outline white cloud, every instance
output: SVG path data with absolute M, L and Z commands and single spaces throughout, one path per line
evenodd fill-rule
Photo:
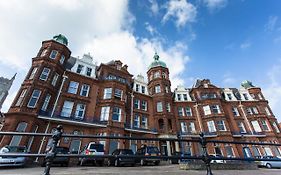
M 195 22 L 196 20 L 197 11 L 195 6 L 185 0 L 171 0 L 166 4 L 165 9 L 166 7 L 167 11 L 162 20 L 163 23 L 167 22 L 168 20 L 175 21 L 176 26 L 179 28 L 185 26 L 186 23 L 191 22 Z
M 267 75 L 270 81 L 264 89 L 263 91 L 266 98 L 268 99 L 270 107 L 271 107 L 275 115 L 279 122 L 281 122 L 281 110 L 280 106 L 281 102 L 281 84 L 280 80 L 281 74 L 281 60 L 269 70 Z
M 204 3 L 211 12 L 218 10 L 225 7 L 227 5 L 228 1 L 229 0 L 205 0 L 203 1 Z
M 107 62 L 111 60 L 121 60 L 123 63 L 128 65 L 129 72 L 135 75 L 140 74 L 146 74 L 147 68 L 153 60 L 153 56 L 156 49 L 159 56 L 161 60 L 165 62 L 169 68 L 170 72 L 170 78 L 172 82 L 172 86 L 174 87 L 178 84 L 183 84 L 183 79 L 179 75 L 184 71 L 186 63 L 191 59 L 183 53 L 187 50 L 187 47 L 184 43 L 179 42 L 175 43 L 172 47 L 166 48 L 161 41 L 157 38 L 150 39 L 146 38 L 136 38 L 130 33 L 126 31 L 114 33 L 110 35 L 95 38 L 90 42 L 85 45 L 79 53 L 83 53 L 90 50 L 94 50 L 94 59 L 99 63 L 103 62 Z
M 248 41 L 246 41 L 244 42 L 240 45 L 241 50 L 242 49 L 246 49 L 250 47 L 251 47 L 252 43 Z
M 278 18 L 278 16 L 269 16 L 267 23 L 265 25 L 265 31 L 270 31 L 268 32 L 275 30 L 277 24 Z
M 233 76 L 232 74 L 228 72 L 229 73 L 225 73 L 223 76 L 223 80 L 222 83 L 223 81 L 223 86 L 226 87 L 232 87 L 236 85 L 237 81 Z
M 129 65 L 129 70 L 132 74 L 136 75 L 140 73 L 146 74 L 148 65 L 152 62 L 155 49 L 157 50 L 161 60 L 166 62 L 170 70 L 170 76 L 173 86 L 183 82 L 180 76 L 184 69 L 189 57 L 184 54 L 188 47 L 182 42 L 169 43 L 168 48 L 166 41 L 160 37 L 149 38 L 137 37 L 133 35 L 135 17 L 128 11 L 128 0 L 108 1 L 101 0 L 89 1 L 71 0 L 69 5 L 67 0 L 63 1 L 45 0 L 47 1 L 27 0 L 11 0 L 9 1 L 0 1 L 0 19 L 1 23 L 0 32 L 0 72 L 8 67 L 13 71 L 20 69 L 22 80 L 30 66 L 31 60 L 37 53 L 42 41 L 46 40 L 59 33 L 65 34 L 69 41 L 69 46 L 73 56 L 82 55 L 85 53 L 91 52 L 95 60 L 100 63 L 115 59 L 119 59 L 125 64 Z M 19 87 L 21 82 L 15 82 L 16 87 L 10 90 L 10 95 L 4 105 L 6 109 L 2 109 L 6 112 L 8 107 L 11 104 L 13 97 Z
M 156 15 L 157 15 L 159 11 L 159 7 L 157 1 L 155 0 L 149 0 L 150 4 L 151 2 L 151 7 L 150 8 L 153 14 Z
M 158 34 L 159 34 L 156 28 L 155 29 L 152 25 L 147 22 L 145 24 L 145 28 L 151 35 Z

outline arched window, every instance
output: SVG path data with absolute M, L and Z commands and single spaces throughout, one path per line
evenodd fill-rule
M 20 142 L 22 138 L 22 136 L 15 135 L 14 137 L 13 135 L 11 142 L 10 141 L 10 146 L 19 146 Z M 25 122 L 20 122 L 17 127 L 16 132 L 25 132 L 27 125 L 27 123 Z

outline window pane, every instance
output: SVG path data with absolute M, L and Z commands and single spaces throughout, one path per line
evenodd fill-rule
M 50 70 L 49 68 L 44 68 L 40 76 L 40 80 L 46 81 L 48 78 L 48 77 Z
M 65 101 L 61 112 L 61 116 L 66 117 L 70 117 L 72 112 L 72 107 L 73 109 L 74 102 L 69 101 Z
M 74 81 L 70 81 L 68 91 L 69 93 L 76 94 L 78 89 L 79 83 Z
M 40 96 L 41 92 L 40 90 L 34 90 L 29 101 L 28 106 L 28 107 L 33 108 L 35 107 Z
M 57 55 L 58 51 L 54 50 L 53 49 L 50 55 L 50 58 L 53 59 L 55 59 Z

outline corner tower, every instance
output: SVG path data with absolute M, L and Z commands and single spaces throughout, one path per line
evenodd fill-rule
M 149 95 L 151 95 L 153 99 L 154 108 L 153 113 L 154 117 L 159 133 L 164 134 L 176 134 L 176 123 L 173 112 L 172 103 L 173 103 L 171 89 L 171 83 L 169 77 L 169 71 L 166 64 L 162 61 L 161 61 L 159 56 L 156 52 L 154 56 L 154 61 L 152 62 L 148 68 L 147 74 L 148 78 L 148 85 Z

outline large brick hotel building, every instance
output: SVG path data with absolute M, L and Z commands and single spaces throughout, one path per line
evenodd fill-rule
M 128 66 L 117 60 L 106 63 L 102 63 L 98 66 L 93 63 L 93 58 L 86 54 L 80 59 L 71 56 L 71 52 L 67 46 L 68 40 L 62 35 L 57 35 L 51 40 L 44 41 L 38 53 L 32 60 L 32 65 L 15 98 L 9 110 L 5 115 L 4 131 L 16 131 L 50 133 L 59 124 L 63 124 L 65 133 L 76 134 L 87 134 L 146 137 L 155 138 L 175 138 L 179 136 L 185 138 L 198 137 L 199 132 L 204 132 L 208 139 L 235 141 L 247 141 L 277 143 L 281 143 L 280 127 L 266 100 L 263 95 L 260 88 L 254 86 L 248 81 L 243 82 L 240 89 L 232 88 L 218 88 L 207 79 L 197 80 L 191 89 L 179 86 L 172 92 L 169 76 L 169 70 L 166 64 L 160 60 L 159 56 L 155 54 L 151 63 L 147 70 L 147 79 L 140 75 L 134 76 L 128 72 Z M 110 153 L 117 148 L 131 148 L 135 150 L 143 144 L 152 145 L 157 145 L 163 154 L 170 155 L 175 151 L 183 150 L 192 155 L 198 155 L 201 149 L 199 143 L 158 142 L 148 141 L 106 140 L 96 140 L 105 145 L 106 152 Z M 262 155 L 281 155 L 281 148 L 273 146 L 259 146 L 224 144 L 209 144 L 208 148 L 209 154 L 221 154 L 225 156 L 246 157 Z M 31 152 L 43 152 L 50 141 L 46 138 L 13 136 L 14 137 L 3 136 L 1 140 L 1 145 L 26 145 Z M 78 153 L 92 139 L 64 138 L 60 141 L 60 145 L 70 147 L 71 153 Z

